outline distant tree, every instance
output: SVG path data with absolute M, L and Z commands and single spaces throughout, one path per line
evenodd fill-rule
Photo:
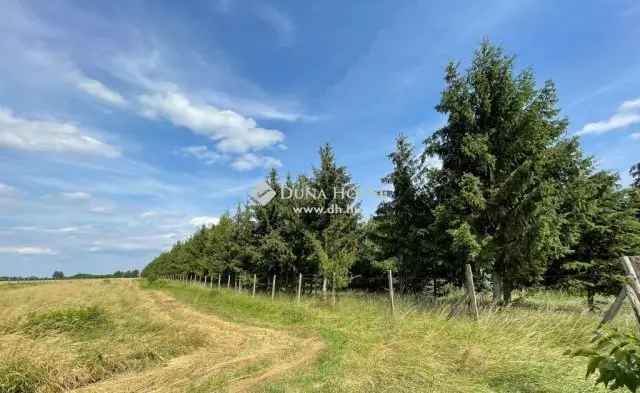
M 640 163 L 636 163 L 638 164 L 633 165 L 631 169 L 630 168 L 630 173 L 633 178 L 633 186 L 636 188 L 640 188 Z
M 589 162 L 583 159 L 577 140 L 562 140 L 568 121 L 559 117 L 556 90 L 551 80 L 537 89 L 533 73 L 528 69 L 514 75 L 514 58 L 505 56 L 501 50 L 485 41 L 476 52 L 469 70 L 461 75 L 456 64 L 450 63 L 446 72 L 446 86 L 436 110 L 449 116 L 447 124 L 427 139 L 425 153 L 442 158 L 443 164 L 434 184 L 438 206 L 434 209 L 436 225 L 446 237 L 441 245 L 452 252 L 457 264 L 470 263 L 476 270 L 489 269 L 493 276 L 495 297 L 509 304 L 514 285 L 532 283 L 540 278 L 550 260 L 567 254 L 577 235 L 567 217 L 571 215 L 572 183 L 587 169 Z
M 573 246 L 574 251 L 570 254 L 564 266 L 572 274 L 568 283 L 580 285 L 586 290 L 589 308 L 595 310 L 594 297 L 596 293 L 612 295 L 619 291 L 620 286 L 624 279 L 624 273 L 617 258 L 626 255 L 638 255 L 640 251 L 640 221 L 635 219 L 636 211 L 632 203 L 631 190 L 621 190 L 618 185 L 618 176 L 607 172 L 600 172 L 591 176 L 581 189 L 585 208 L 578 218 L 579 222 L 580 241 Z
M 63 272 L 61 271 L 54 271 L 53 275 L 52 276 L 53 279 L 64 279 L 65 276 Z

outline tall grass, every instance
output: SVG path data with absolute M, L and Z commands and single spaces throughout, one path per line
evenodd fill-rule
M 598 316 L 586 312 L 578 305 L 582 300 L 562 293 L 534 292 L 524 293 L 514 306 L 507 308 L 493 308 L 485 301 L 480 320 L 476 322 L 464 315 L 451 319 L 447 318 L 452 305 L 457 301 L 456 294 L 444 299 L 405 297 L 398 298 L 396 315 L 391 315 L 386 297 L 378 295 L 343 294 L 335 307 L 317 298 L 307 299 L 298 306 L 290 297 L 280 297 L 273 302 L 268 296 L 251 297 L 228 290 L 205 289 L 174 284 L 162 288 L 179 300 L 232 321 L 287 330 L 301 336 L 320 336 L 327 343 L 327 350 L 314 367 L 304 370 L 284 380 L 263 386 L 257 391 L 272 392 L 455 392 L 600 392 L 604 389 L 593 386 L 593 380 L 585 380 L 585 367 L 583 362 L 563 355 L 566 349 L 582 345 L 589 340 L 598 321 Z M 619 326 L 628 326 L 630 319 L 626 316 L 617 322 Z

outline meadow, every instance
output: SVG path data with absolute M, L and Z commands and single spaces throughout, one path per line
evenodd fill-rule
M 479 322 L 462 314 L 448 320 L 448 314 L 458 294 L 436 300 L 432 298 L 398 297 L 395 315 L 391 315 L 386 296 L 357 293 L 340 293 L 335 307 L 321 298 L 304 298 L 298 305 L 294 298 L 280 293 L 274 301 L 268 295 L 252 297 L 248 294 L 161 281 L 152 283 L 126 279 L 80 280 L 0 286 L 0 391 L 4 393 L 41 392 L 423 392 L 605 392 L 585 377 L 585 360 L 564 355 L 565 351 L 588 343 L 600 316 L 585 311 L 584 299 L 558 292 L 532 291 L 519 293 L 513 306 L 503 309 L 483 306 Z M 632 330 L 633 323 L 628 309 L 614 322 L 617 327 Z M 605 308 L 612 299 L 597 298 L 600 307 Z

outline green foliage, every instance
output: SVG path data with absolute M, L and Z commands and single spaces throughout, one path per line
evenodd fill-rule
M 579 284 L 586 290 L 590 307 L 593 308 L 593 296 L 597 293 L 612 295 L 617 293 L 624 279 L 624 273 L 619 262 L 620 257 L 626 255 L 638 255 L 640 251 L 640 223 L 635 216 L 637 212 L 633 204 L 632 191 L 619 189 L 617 175 L 604 172 L 598 172 L 587 178 L 580 187 L 583 206 L 580 215 L 575 217 L 580 235 L 579 241 L 573 246 L 573 252 L 567 257 L 563 267 L 570 273 L 568 283 L 572 286 Z
M 508 303 L 513 284 L 526 284 L 540 279 L 549 261 L 569 253 L 574 231 L 569 216 L 573 205 L 568 202 L 573 193 L 567 192 L 590 166 L 590 161 L 583 159 L 577 142 L 562 140 L 568 121 L 559 117 L 555 87 L 549 80 L 537 89 L 533 73 L 529 70 L 514 74 L 514 58 L 504 55 L 500 49 L 484 41 L 474 57 L 471 67 L 464 73 L 460 73 L 457 64 L 452 63 L 448 66 L 445 79 L 447 84 L 437 110 L 448 115 L 448 123 L 426 140 L 425 154 L 440 156 L 444 165 L 433 178 L 432 186 L 437 197 L 435 228 L 445 235 L 438 240 L 445 244 L 442 259 L 449 259 L 451 252 L 464 262 L 492 271 L 504 281 L 504 298 Z
M 63 279 L 65 276 L 63 272 L 61 271 L 54 271 L 53 275 L 52 276 L 53 279 Z
M 277 274 L 280 287 L 294 287 L 298 274 L 335 276 L 336 285 L 343 287 L 349 282 L 350 267 L 354 262 L 358 244 L 359 226 L 356 201 L 353 192 L 355 188 L 345 167 L 336 164 L 334 154 L 330 146 L 326 145 L 320 149 L 320 167 L 313 170 L 313 177 L 299 176 L 295 181 L 288 177 L 282 184 L 275 169 L 270 172 L 265 181 L 276 193 L 276 197 L 264 206 L 239 206 L 235 214 L 224 214 L 216 225 L 202 228 L 186 241 L 177 243 L 171 250 L 160 255 L 144 269 L 144 275 L 179 275 L 183 277 L 224 276 L 231 275 L 241 279 L 248 274 L 256 274 L 261 277 L 260 282 Z M 320 238 L 331 262 L 322 262 L 311 238 Z M 311 189 L 323 196 L 315 199 L 302 191 Z M 341 214 L 328 214 L 322 211 L 333 207 L 338 208 Z M 314 208 L 310 210 L 300 210 L 300 208 Z
M 399 290 L 417 290 L 421 289 L 425 275 L 436 275 L 436 262 L 430 249 L 436 245 L 431 243 L 429 226 L 433 223 L 433 217 L 431 196 L 424 186 L 424 180 L 428 170 L 425 166 L 423 161 L 415 157 L 413 147 L 403 134 L 397 138 L 395 151 L 388 156 L 394 166 L 392 172 L 383 178 L 382 182 L 392 188 L 389 197 L 380 204 L 373 219 L 372 227 L 368 234 L 368 238 L 379 246 L 375 253 L 375 265 L 381 265 L 377 261 L 395 260 L 394 266 L 400 274 L 399 279 Z
M 45 374 L 44 370 L 27 359 L 22 358 L 18 358 L 0 362 L 0 392 L 7 393 L 33 393 L 37 392 L 39 387 L 44 379 Z
M 319 148 L 319 162 L 309 175 L 287 176 L 282 180 L 274 168 L 264 179 L 277 195 L 267 205 L 240 205 L 234 213 L 225 213 L 216 225 L 204 227 L 151 262 L 142 273 L 147 277 L 171 275 L 183 278 L 224 277 L 242 278 L 256 274 L 262 283 L 277 275 L 280 288 L 295 289 L 298 274 L 335 279 L 337 285 L 379 290 L 386 288 L 385 270 L 394 269 L 398 292 L 425 292 L 431 285 L 436 296 L 438 285 L 462 285 L 464 264 L 471 263 L 480 291 L 493 284 L 494 299 L 509 303 L 514 289 L 540 283 L 569 285 L 586 291 L 591 305 L 596 293 L 610 294 L 619 286 L 620 271 L 615 258 L 640 253 L 640 220 L 640 188 L 622 189 L 616 176 L 595 170 L 592 159 L 584 155 L 578 139 L 566 137 L 568 120 L 561 117 L 555 85 L 550 81 L 538 84 L 531 69 L 517 71 L 514 58 L 485 40 L 476 51 L 469 68 L 463 71 L 456 62 L 446 66 L 444 87 L 436 110 L 447 117 L 446 124 L 426 139 L 424 150 L 416 153 L 411 142 L 402 134 L 397 138 L 395 149 L 388 157 L 393 168 L 382 180 L 386 192 L 373 217 L 362 222 L 354 192 L 356 188 L 346 167 L 339 165 L 329 144 Z M 638 185 L 640 174 L 637 164 L 631 171 Z M 427 164 L 435 160 L 443 164 L 439 167 Z M 336 208 L 343 214 L 326 214 Z M 305 193 L 309 189 L 320 198 Z
M 633 165 L 631 169 L 630 170 L 630 174 L 632 175 L 633 179 L 633 183 L 634 187 L 639 188 L 640 188 L 640 163 L 636 163 L 638 164 Z
M 640 386 L 640 339 L 636 336 L 615 331 L 609 333 L 600 333 L 593 339 L 590 347 L 584 348 L 568 353 L 574 356 L 585 357 L 589 359 L 586 376 L 588 377 L 597 372 L 598 376 L 596 384 L 602 383 L 606 387 L 612 390 L 624 387 L 635 393 Z
M 26 322 L 23 327 L 24 331 L 33 336 L 41 336 L 49 334 L 61 333 L 84 334 L 90 334 L 109 326 L 109 320 L 104 310 L 96 306 L 89 307 L 64 309 L 51 311 L 45 313 L 29 315 Z

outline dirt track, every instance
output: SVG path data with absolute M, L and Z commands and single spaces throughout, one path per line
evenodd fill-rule
M 159 318 L 178 326 L 187 322 L 202 332 L 206 344 L 200 349 L 189 354 L 168 360 L 160 366 L 140 372 L 121 374 L 109 379 L 74 390 L 72 392 L 183 392 L 187 391 L 210 392 L 243 392 L 251 390 L 259 384 L 267 383 L 308 364 L 324 349 L 324 344 L 317 338 L 303 339 L 276 330 L 240 325 L 224 321 L 209 314 L 204 314 L 177 302 L 169 296 L 160 292 L 142 291 L 148 309 Z

